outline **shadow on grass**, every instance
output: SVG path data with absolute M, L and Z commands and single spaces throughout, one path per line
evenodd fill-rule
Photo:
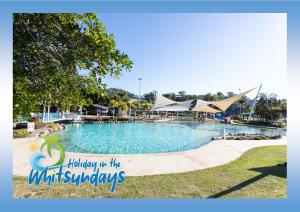
M 230 193 L 241 189 L 248 186 L 253 183 L 254 183 L 259 180 L 260 180 L 265 177 L 271 175 L 283 178 L 286 178 L 287 174 L 287 170 L 286 166 L 282 165 L 275 165 L 277 166 L 264 167 L 260 167 L 249 169 L 251 171 L 255 171 L 260 173 L 262 173 L 241 183 L 223 191 L 213 195 L 212 195 L 207 198 L 218 198 Z

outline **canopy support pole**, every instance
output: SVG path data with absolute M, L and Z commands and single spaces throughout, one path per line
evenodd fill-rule
M 259 94 L 262 86 L 262 83 L 261 83 L 256 96 L 253 103 L 250 113 L 248 117 L 247 122 L 248 123 L 250 119 L 252 116 L 252 115 L 254 112 L 255 107 L 257 100 Z

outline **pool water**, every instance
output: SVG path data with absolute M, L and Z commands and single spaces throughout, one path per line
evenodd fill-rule
M 83 124 L 73 124 L 67 125 L 66 130 L 57 134 L 64 139 L 60 142 L 64 145 L 65 151 L 73 152 L 107 154 L 139 154 L 154 153 L 175 152 L 193 149 L 209 143 L 212 137 L 220 136 L 223 129 L 225 128 L 227 133 L 246 133 L 250 134 L 261 133 L 261 128 L 236 125 L 229 125 L 220 123 L 202 122 L 194 122 L 182 122 L 160 123 L 123 123 L 91 124 L 87 123 Z M 268 135 L 273 135 L 278 131 L 270 129 L 265 129 L 264 132 Z

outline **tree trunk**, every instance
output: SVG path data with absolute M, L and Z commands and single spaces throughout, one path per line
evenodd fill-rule
M 45 104 L 43 104 L 43 110 L 42 119 L 42 123 L 46 122 L 45 121 L 46 109 L 46 108 Z
M 47 121 L 48 123 L 50 120 L 50 104 L 48 104 L 48 108 Z

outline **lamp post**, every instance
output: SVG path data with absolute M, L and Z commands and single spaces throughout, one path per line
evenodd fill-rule
M 138 110 L 140 114 L 140 96 L 141 84 L 142 78 L 140 77 L 138 78 L 139 82 L 139 89 L 138 102 Z

